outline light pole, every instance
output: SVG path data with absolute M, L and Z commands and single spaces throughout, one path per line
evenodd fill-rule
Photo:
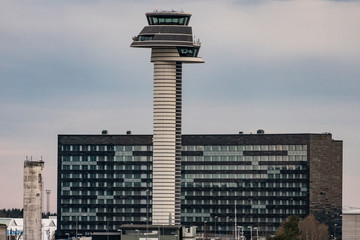
M 163 233 L 162 231 L 163 239 L 165 235 L 164 226 L 166 225 L 162 225 L 163 227 Z
M 107 240 L 109 240 L 109 221 L 107 217 L 106 216 L 107 224 Z
M 140 239 L 139 234 L 139 230 L 138 229 L 134 230 L 136 231 L 138 236 L 138 240 Z
M 250 230 L 251 235 L 250 236 L 250 240 L 252 240 L 252 226 L 248 226 L 248 227 Z
M 122 230 L 120 229 L 116 230 L 120 232 L 120 237 L 119 235 L 120 239 L 121 240 L 122 240 Z M 138 238 L 138 240 L 139 240 L 139 239 Z
M 254 230 L 256 230 L 256 237 L 257 235 L 256 240 L 258 240 L 258 227 L 254 227 Z
M 336 240 L 336 228 L 337 224 L 335 222 L 334 227 L 334 240 Z
M 76 240 L 78 239 L 78 217 L 76 214 Z
M 204 240 L 206 240 L 206 236 L 207 238 L 206 233 L 206 227 L 207 221 L 204 221 Z
M 244 227 L 242 226 L 238 226 L 239 229 L 241 229 L 241 240 L 245 239 L 244 238 Z
M 218 216 L 213 217 L 215 218 L 215 239 L 217 236 L 217 222 Z
M 149 211 L 148 207 L 149 203 L 149 194 L 150 190 L 148 189 L 146 189 L 147 203 L 147 211 L 146 215 L 147 213 L 146 222 L 147 227 L 146 234 L 146 240 L 147 240 L 148 236 L 148 227 L 149 215 Z

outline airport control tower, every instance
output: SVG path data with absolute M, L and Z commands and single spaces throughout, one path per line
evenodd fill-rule
M 146 14 L 147 19 L 149 26 L 145 26 L 138 36 L 133 37 L 133 41 L 130 47 L 151 48 L 151 60 L 154 64 L 154 85 L 153 108 L 153 176 L 152 199 L 152 224 L 180 224 L 181 202 L 181 134 L 182 78 L 182 63 L 204 63 L 203 59 L 197 56 L 200 48 L 200 42 L 194 39 L 192 33 L 192 28 L 188 26 L 191 14 L 182 12 L 170 11 L 155 11 Z

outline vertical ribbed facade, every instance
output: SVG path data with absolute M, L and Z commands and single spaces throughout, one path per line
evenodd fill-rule
M 147 14 L 146 15 L 149 26 L 145 26 L 139 35 L 133 37 L 133 41 L 130 47 L 148 48 L 152 48 L 151 60 L 154 64 L 153 135 L 153 174 L 152 197 L 152 224 L 162 224 L 167 225 L 180 224 L 181 220 L 181 137 L 182 81 L 182 63 L 204 63 L 203 59 L 198 54 L 200 47 L 200 40 L 194 41 L 192 34 L 192 28 L 188 25 L 191 15 L 188 13 L 172 11 L 155 11 Z
M 172 52 L 171 49 L 153 49 L 154 65 L 154 88 L 153 111 L 153 183 L 152 222 L 158 224 L 180 224 L 181 170 L 181 103 L 182 73 L 182 66 L 181 62 L 175 62 L 157 61 L 155 57 L 160 57 L 165 56 Z

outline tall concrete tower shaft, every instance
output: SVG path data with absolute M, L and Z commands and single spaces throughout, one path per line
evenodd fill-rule
M 23 232 L 24 240 L 37 240 L 41 239 L 42 215 L 42 172 L 44 165 L 44 161 L 30 161 L 26 160 L 24 163 L 24 182 L 23 209 L 23 221 L 24 219 L 23 228 Z
M 138 36 L 134 37 L 131 47 L 135 47 L 152 48 L 151 60 L 154 64 L 154 85 L 153 108 L 153 176 L 152 199 L 152 223 L 157 224 L 180 224 L 181 204 L 181 124 L 182 118 L 181 114 L 182 108 L 182 63 L 204 63 L 203 58 L 197 57 L 200 47 L 200 43 L 193 40 L 192 32 L 192 28 L 188 25 L 191 15 L 183 12 L 166 11 L 146 13 L 149 26 L 144 27 Z

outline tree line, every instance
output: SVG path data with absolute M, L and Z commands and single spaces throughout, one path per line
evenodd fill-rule
M 23 209 L 14 208 L 10 209 L 7 209 L 3 208 L 5 209 L 0 209 L 0 218 L 23 218 Z M 42 218 L 46 218 L 50 216 L 56 216 L 56 213 L 42 213 Z
M 320 223 L 313 215 L 308 215 L 304 220 L 295 215 L 291 215 L 293 216 L 288 217 L 285 222 L 283 222 L 275 234 L 275 236 L 269 236 L 265 239 L 270 240 L 329 240 L 328 227 L 324 223 Z

